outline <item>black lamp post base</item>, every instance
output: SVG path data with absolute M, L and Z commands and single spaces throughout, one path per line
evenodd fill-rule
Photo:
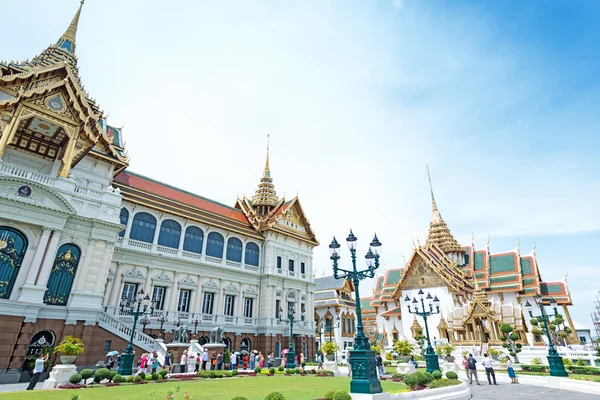
M 351 393 L 360 393 L 373 394 L 382 393 L 382 388 L 380 382 L 377 377 L 376 362 L 376 355 L 375 351 L 369 350 L 350 350 L 350 358 L 352 373 L 352 379 L 350 385 Z
M 560 355 L 548 355 L 547 358 L 549 363 L 550 371 L 551 376 L 563 377 L 567 377 L 569 375 L 565 369 L 563 360 Z
M 286 367 L 287 369 L 291 369 L 296 368 L 295 359 L 295 353 L 294 349 L 292 349 L 287 353 L 286 362 Z
M 132 367 L 134 360 L 134 352 L 132 347 L 130 350 L 129 345 L 126 351 L 121 355 L 120 364 L 117 373 L 123 376 L 129 376 L 133 375 Z
M 425 357 L 426 363 L 426 372 L 432 373 L 432 372 L 436 370 L 440 370 L 439 363 L 438 355 L 436 354 L 425 354 L 424 359 Z

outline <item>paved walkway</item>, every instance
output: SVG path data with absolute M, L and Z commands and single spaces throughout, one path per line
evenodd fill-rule
M 24 390 L 28 387 L 28 382 L 24 382 L 26 383 L 6 384 L 1 384 L 0 387 L 0 393 L 5 392 L 11 392 Z M 36 384 L 36 389 L 40 390 L 43 386 L 43 382 L 39 382 L 37 386 Z
M 482 382 L 481 386 L 474 385 L 470 385 L 474 400 L 504 399 L 509 400 L 533 400 L 537 399 L 550 400 L 595 400 L 600 399 L 600 396 L 591 394 L 577 392 L 522 384 L 498 383 L 498 385 L 490 385 L 486 382 Z

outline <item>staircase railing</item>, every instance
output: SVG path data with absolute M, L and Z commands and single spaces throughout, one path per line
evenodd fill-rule
M 124 339 L 129 342 L 132 332 L 132 327 L 129 325 L 103 312 L 99 312 L 97 317 L 98 325 L 110 332 Z M 133 338 L 133 344 L 138 347 L 146 351 L 150 351 L 157 350 L 157 341 L 153 338 L 137 330 L 135 330 Z M 164 352 L 163 354 L 163 362 L 164 360 Z

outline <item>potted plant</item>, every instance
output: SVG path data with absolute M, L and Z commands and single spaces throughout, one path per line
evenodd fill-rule
M 491 349 L 490 347 L 489 353 L 493 360 L 499 361 L 499 357 L 502 353 L 503 352 L 497 349 L 492 347 Z
M 398 358 L 398 362 L 402 363 L 406 363 L 410 360 L 410 356 L 414 350 L 415 346 L 411 343 L 410 343 L 408 339 L 404 339 L 396 342 L 394 347 L 396 352 L 401 355 Z
M 55 347 L 55 353 L 61 353 L 60 360 L 62 364 L 73 364 L 75 361 L 78 355 L 84 353 L 84 346 L 82 340 L 78 338 L 69 335 L 62 339 L 60 344 Z
M 455 357 L 451 355 L 455 348 L 454 346 L 448 343 L 446 343 L 439 345 L 436 349 L 437 355 L 443 355 L 446 361 L 449 362 L 454 362 L 455 358 Z
M 339 348 L 338 344 L 334 342 L 325 342 L 320 348 L 322 352 L 326 355 L 330 354 L 334 354 Z

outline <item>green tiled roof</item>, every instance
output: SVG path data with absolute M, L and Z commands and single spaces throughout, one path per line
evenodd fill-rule
M 507 282 L 514 281 L 517 279 L 516 275 L 506 275 L 508 276 L 491 277 L 491 282 L 494 283 Z
M 514 254 L 507 254 L 505 255 L 495 255 L 490 258 L 490 271 L 493 275 L 493 273 L 515 271 L 515 258 Z
M 374 307 L 371 306 L 371 299 L 361 299 L 360 302 L 362 311 L 363 310 L 374 310 Z
M 547 284 L 549 285 L 545 285 L 541 286 L 541 288 L 542 294 L 561 293 L 563 292 L 563 288 L 561 284 Z
M 534 283 L 534 279 L 532 278 L 527 278 L 523 279 L 523 284 L 528 285 L 532 284 Z
M 533 274 L 531 259 L 527 257 L 528 258 L 521 258 L 521 262 L 523 274 L 525 275 L 529 275 Z
M 474 258 L 474 270 L 480 270 L 484 269 L 484 252 L 476 252 Z
M 475 277 L 478 279 L 481 279 L 485 277 L 485 273 L 478 273 L 476 275 L 475 273 Z
M 383 277 L 379 277 L 382 279 L 378 279 L 377 285 L 377 289 L 375 290 L 380 291 L 383 285 L 383 281 L 384 281 Z
M 397 270 L 392 270 L 387 273 L 387 278 L 386 285 L 390 285 L 398 283 L 400 279 L 402 271 L 399 269 L 395 269 Z

